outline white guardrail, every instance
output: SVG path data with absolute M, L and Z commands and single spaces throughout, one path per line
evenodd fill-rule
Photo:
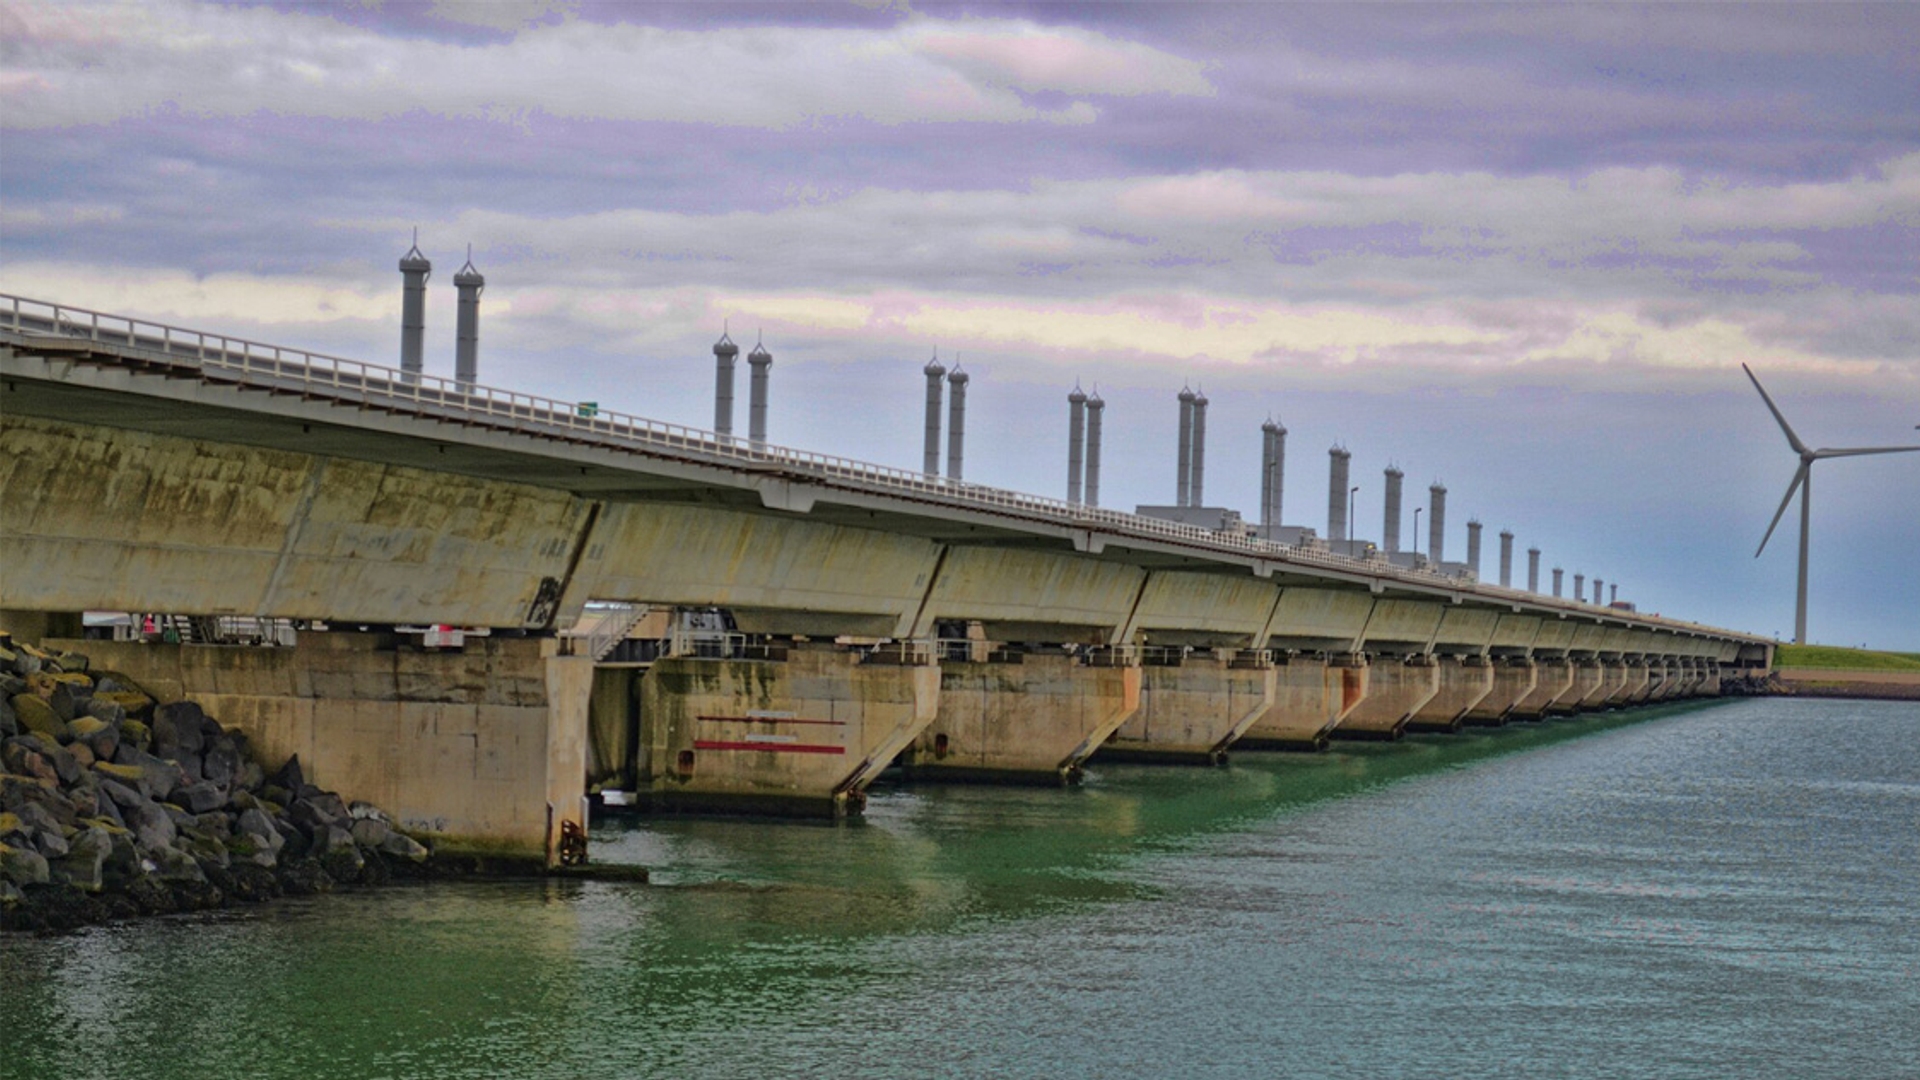
M 198 369 L 207 380 L 388 408 L 402 407 L 419 414 L 650 454 L 688 457 L 768 475 L 784 474 L 878 494 L 905 496 L 955 507 L 970 507 L 1119 536 L 1166 540 L 1204 549 L 1464 592 L 1487 598 L 1720 633 L 1714 628 L 1561 600 L 1444 575 L 1110 510 L 826 454 L 772 445 L 602 409 L 597 404 L 568 402 L 349 359 L 0 293 L 0 331 L 91 341 L 157 355 Z

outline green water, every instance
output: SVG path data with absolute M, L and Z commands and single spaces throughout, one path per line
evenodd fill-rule
M 1240 754 L 1227 769 L 1096 765 L 1082 789 L 878 787 L 864 820 L 846 825 L 636 818 L 595 827 L 595 859 L 653 866 L 655 883 L 493 882 L 402 887 L 4 943 L 2 1077 L 1284 1076 L 1913 1077 L 1920 1043 L 1920 706 L 1776 699 L 1654 709 L 1304 756 Z

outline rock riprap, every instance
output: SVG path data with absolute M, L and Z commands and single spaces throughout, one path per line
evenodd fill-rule
M 47 651 L 0 633 L 0 929 L 47 932 L 126 917 L 188 911 L 330 890 L 338 885 L 375 884 L 426 872 L 431 853 L 373 805 L 353 802 L 306 782 L 297 755 L 269 775 L 257 760 L 244 733 L 223 727 L 190 700 L 160 704 L 129 677 L 95 670 L 82 653 Z

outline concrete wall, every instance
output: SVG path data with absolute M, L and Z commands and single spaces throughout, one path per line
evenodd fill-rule
M 1459 730 L 1469 712 L 1485 700 L 1495 687 L 1496 668 L 1494 663 L 1480 656 L 1459 657 L 1447 655 L 1437 658 L 1440 675 L 1438 692 L 1414 714 L 1408 724 L 1410 731 L 1451 732 Z
M 1385 657 L 1377 658 L 1368 665 L 1366 694 L 1332 732 L 1334 738 L 1395 739 L 1401 737 L 1411 718 L 1440 692 L 1441 667 L 1431 656 L 1417 655 L 1403 660 Z
M 919 610 L 940 553 L 937 543 L 910 536 L 695 505 L 651 504 L 608 504 L 597 518 L 565 597 L 564 610 L 575 611 L 589 599 L 731 608 L 744 627 L 758 616 L 755 632 L 897 635 Z
M 1538 665 L 1528 658 L 1508 657 L 1499 659 L 1493 664 L 1493 684 L 1488 694 L 1462 717 L 1463 724 L 1478 726 L 1498 726 L 1504 724 L 1520 704 L 1528 700 L 1537 687 L 1539 675 Z
M 819 643 L 793 649 L 785 661 L 670 659 L 656 662 L 641 682 L 641 724 L 645 749 L 638 789 L 654 809 L 734 810 L 797 816 L 836 817 L 859 810 L 866 785 L 934 719 L 940 698 L 940 670 L 932 665 L 864 664 L 858 654 Z
M 1368 685 L 1368 666 L 1348 656 L 1332 661 L 1310 657 L 1295 657 L 1274 668 L 1275 693 L 1273 705 L 1248 727 L 1236 746 L 1252 749 L 1325 749 L 1330 732 L 1364 700 Z
M 542 860 L 551 855 L 561 821 L 584 823 L 588 700 L 594 688 L 590 661 L 551 655 L 553 642 L 530 639 L 471 639 L 464 653 L 380 651 L 372 634 L 302 633 L 291 649 L 75 641 L 58 644 L 90 655 L 97 670 L 123 671 L 163 701 L 191 697 L 224 725 L 244 731 L 269 770 L 298 753 L 308 781 L 384 808 L 408 830 L 431 836 L 443 850 Z
M 1058 784 L 1076 779 L 1080 765 L 1141 707 L 1142 670 L 1137 667 L 1097 667 L 1081 664 L 1077 658 L 1054 652 L 1026 655 L 1020 663 L 946 663 L 941 666 L 937 717 L 920 734 L 903 763 L 915 778 Z
M 1150 643 L 1214 647 L 1252 647 L 1273 613 L 1280 591 L 1276 586 L 1248 575 L 1155 571 L 1149 575 L 1133 621 L 1141 639 Z
M 1142 669 L 1141 707 L 1104 743 L 1099 756 L 1137 760 L 1202 762 L 1222 762 L 1227 746 L 1272 706 L 1276 691 L 1275 669 L 1270 665 L 1258 667 L 1234 667 L 1226 657 L 1197 653 L 1179 667 L 1148 666 Z
M 1270 640 L 1273 646 L 1312 651 L 1346 652 L 1355 650 L 1365 631 L 1373 606 L 1373 598 L 1365 592 L 1293 587 L 1283 589 L 1272 624 Z
M 1133 614 L 1147 576 L 1140 568 L 1064 554 L 983 547 L 954 547 L 947 552 L 913 636 L 927 636 L 935 619 L 982 620 L 989 640 L 1100 643 L 1112 642 Z
M 428 620 L 466 625 L 518 627 L 530 622 L 545 579 L 562 580 L 589 517 L 589 504 L 562 492 L 407 468 L 12 416 L 0 428 L 0 592 L 0 607 L 61 611 L 98 609 L 258 615 L 388 623 Z

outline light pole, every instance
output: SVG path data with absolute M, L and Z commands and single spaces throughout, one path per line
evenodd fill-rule
M 1355 519 L 1355 497 L 1360 486 L 1356 485 L 1350 488 L 1349 499 L 1348 535 L 1347 539 L 1348 545 L 1348 554 L 1351 558 L 1357 549 L 1356 544 L 1357 523 Z
M 1420 536 L 1419 525 L 1420 515 L 1425 507 L 1416 507 L 1413 516 L 1413 554 L 1419 554 L 1419 540 Z

